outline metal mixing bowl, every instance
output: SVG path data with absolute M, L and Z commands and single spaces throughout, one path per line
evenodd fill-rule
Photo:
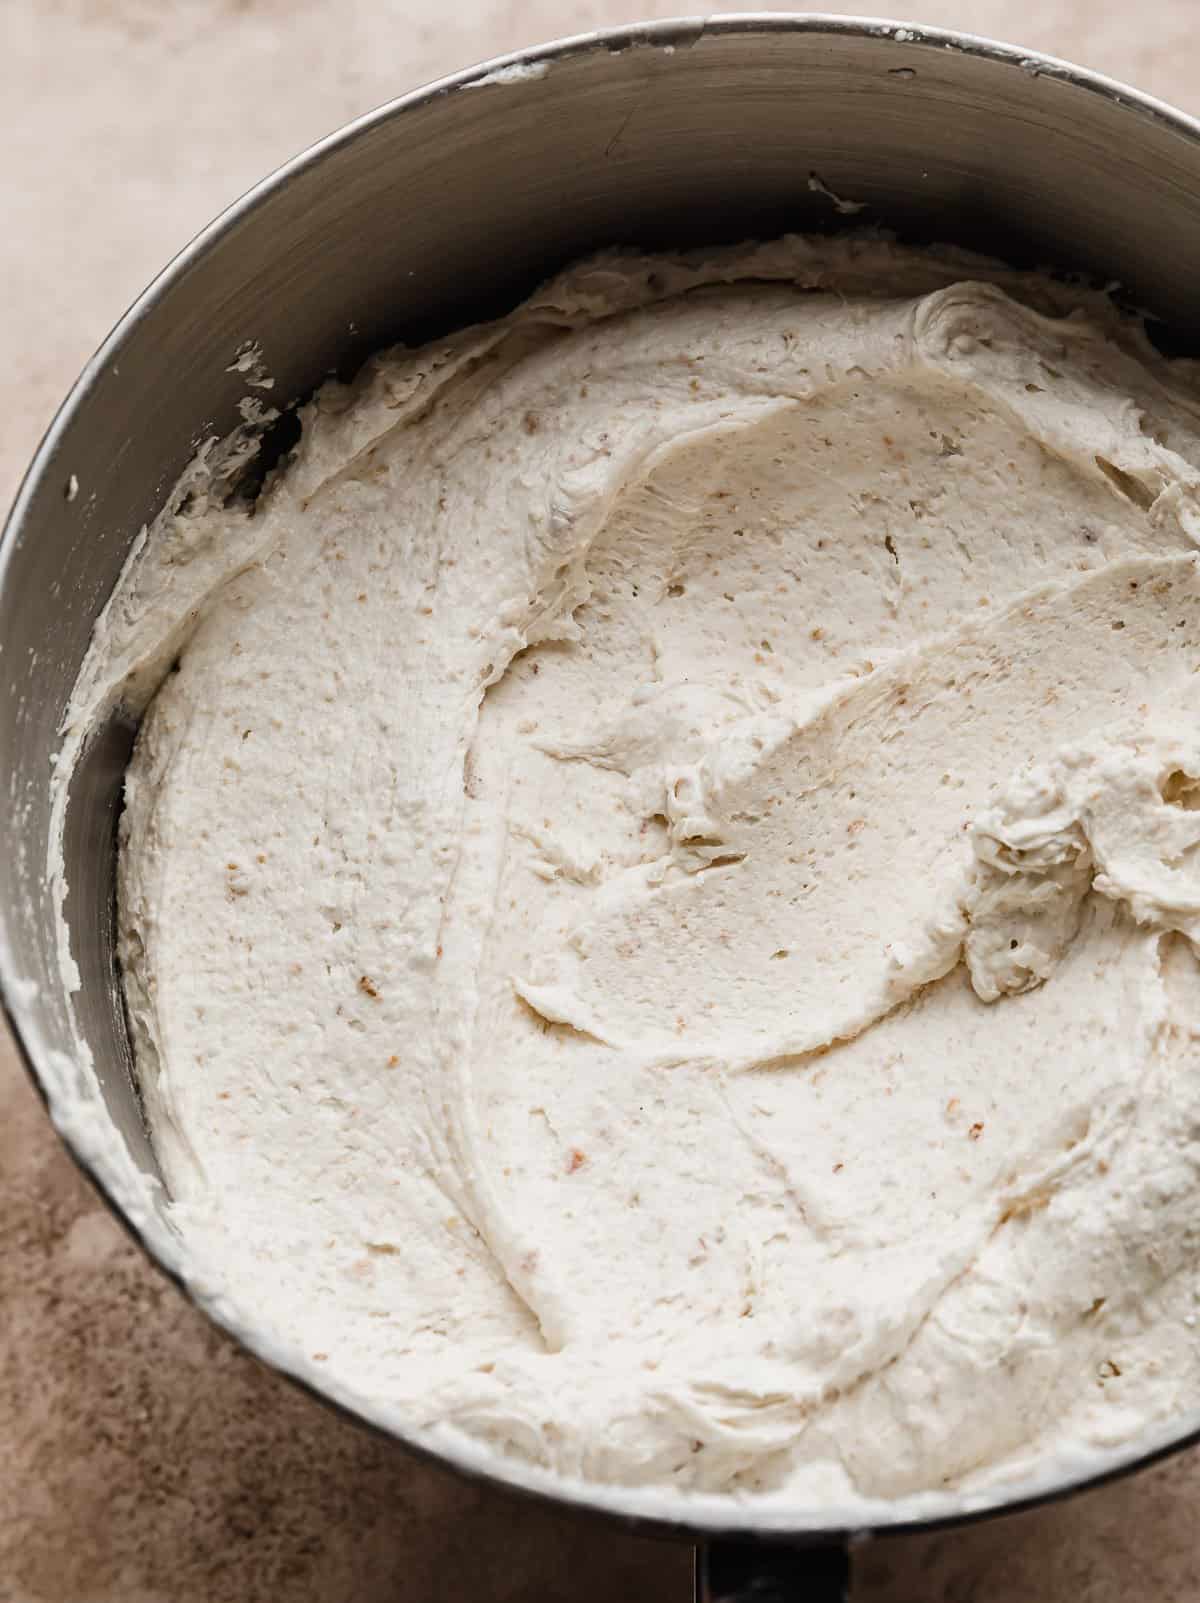
M 180 255 L 132 308 L 81 376 L 33 461 L 0 544 L 0 770 L 6 783 L 10 838 L 0 858 L 0 987 L 24 1055 L 76 1157 L 111 1192 L 103 1162 L 67 1109 L 72 1012 L 94 1058 L 108 1108 L 136 1164 L 155 1169 L 135 1090 L 113 955 L 114 828 L 133 729 L 119 716 L 93 740 L 72 782 L 66 817 L 67 921 L 83 984 L 73 999 L 62 984 L 46 869 L 51 767 L 61 719 L 98 613 L 140 528 L 154 515 L 201 439 L 234 428 L 245 380 L 230 368 L 243 341 L 258 341 L 281 405 L 396 339 L 412 342 L 506 308 L 541 277 L 592 248 L 618 242 L 667 247 L 875 222 L 909 239 L 954 241 L 1021 263 L 1082 272 L 1109 283 L 1160 320 L 1177 349 L 1200 341 L 1200 125 L 1166 107 L 1065 64 L 966 36 L 872 21 L 778 14 L 679 20 L 575 38 L 472 69 L 381 108 L 296 159 L 231 208 Z M 808 1559 L 836 1592 L 844 1565 L 838 1516 L 764 1529 L 753 1510 L 715 1522 L 696 1515 L 657 1526 L 693 1540 L 734 1533 L 826 1545 L 825 1559 Z M 938 1518 L 966 1518 L 1071 1490 L 1085 1479 L 1059 1476 L 935 1506 Z M 744 1555 L 716 1548 L 700 1569 L 705 1595 L 735 1596 Z M 1110 1474 L 1196 1439 L 1195 1419 L 1111 1465 Z M 156 1258 L 170 1265 L 168 1238 L 155 1221 L 126 1218 Z M 635 1508 L 598 1492 L 570 1497 L 572 1507 Z M 867 203 L 853 220 L 842 216 L 823 189 Z M 493 1465 L 491 1476 L 512 1485 L 520 1474 Z M 289 1367 L 246 1331 L 248 1345 Z

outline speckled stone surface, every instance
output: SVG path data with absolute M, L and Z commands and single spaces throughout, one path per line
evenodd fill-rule
M 0 1603 L 602 1603 L 691 1598 L 690 1553 L 469 1486 L 343 1422 L 265 1370 L 206 1324 L 132 1247 L 60 1148 L 5 1039 L 0 1041 Z M 355 114 L 444 71 L 557 34 L 689 8 L 656 0 L 116 0 L 0 0 L 0 504 L 6 504 L 42 429 L 86 357 L 146 280 L 215 212 L 274 165 Z M 1190 1603 L 1200 1598 L 1200 1456 L 1191 1452 L 1136 1477 L 1060 1505 L 971 1529 L 873 1544 L 856 1556 L 855 1603 Z M 924 0 L 919 20 L 990 34 L 1085 62 L 1187 108 L 1200 111 L 1200 0 Z

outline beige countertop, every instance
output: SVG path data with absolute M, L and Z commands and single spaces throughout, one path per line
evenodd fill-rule
M 690 1552 L 516 1502 L 425 1466 L 326 1412 L 216 1334 L 131 1246 L 61 1150 L 5 1039 L 0 1041 L 0 1603 L 523 1603 L 690 1598 Z M 444 71 L 538 40 L 610 23 L 697 9 L 660 0 L 164 0 L 0 0 L 0 105 L 4 214 L 0 242 L 0 505 L 6 505 L 39 435 L 87 356 L 148 278 L 217 210 L 283 159 L 359 112 Z M 1194 1451 L 1134 1478 L 1048 1509 L 964 1531 L 873 1544 L 858 1555 L 855 1603 L 1189 1603 L 1200 1598 L 1200 1456 Z M 923 0 L 918 20 L 989 34 L 1079 60 L 1192 110 L 1200 110 L 1200 0 Z

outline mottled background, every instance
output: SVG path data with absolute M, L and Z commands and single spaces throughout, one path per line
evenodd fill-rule
M 689 1552 L 528 1507 L 423 1466 L 328 1414 L 218 1336 L 129 1244 L 59 1148 L 6 1040 L 0 1038 L 0 1603 L 534 1603 L 554 1599 L 615 1603 L 691 1598 Z M 0 505 L 5 505 L 53 409 L 101 337 L 158 268 L 228 201 L 281 161 L 354 115 L 439 73 L 558 34 L 689 9 L 659 0 L 0 0 Z M 1050 1509 L 958 1533 L 877 1544 L 859 1556 L 854 1596 L 867 1603 L 1189 1603 L 1200 1598 L 1200 1459 L 1194 1451 L 1133 1479 Z M 1072 58 L 1200 112 L 1200 0 L 925 0 L 917 20 L 969 29 Z

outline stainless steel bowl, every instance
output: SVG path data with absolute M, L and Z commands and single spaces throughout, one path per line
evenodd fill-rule
M 1099 277 L 1157 318 L 1176 346 L 1200 347 L 1200 124 L 1119 85 L 1058 62 L 971 37 L 876 21 L 772 14 L 671 21 L 575 38 L 472 69 L 381 108 L 291 162 L 218 218 L 147 290 L 83 372 L 33 461 L 0 544 L 0 769 L 6 782 L 10 838 L 0 858 L 0 988 L 31 1071 L 77 1158 L 103 1187 L 107 1180 L 63 1093 L 76 1024 L 93 1053 L 108 1109 L 138 1166 L 155 1170 L 135 1090 L 113 955 L 114 830 L 132 728 L 118 717 L 95 738 L 72 781 L 66 817 L 67 918 L 83 984 L 72 999 L 58 969 L 55 914 L 46 874 L 50 777 L 61 718 L 96 619 L 138 531 L 154 514 L 200 440 L 235 427 L 244 381 L 229 367 L 244 340 L 259 342 L 280 403 L 299 399 L 325 376 L 400 338 L 411 342 L 506 308 L 545 274 L 589 249 L 616 242 L 671 246 L 846 226 L 825 190 L 868 203 L 852 222 L 881 224 L 912 240 L 953 240 L 1009 259 Z M 762 1529 L 753 1513 L 721 1520 L 724 1534 L 827 1545 L 819 1564 L 832 1593 L 842 1584 L 844 1531 L 833 1521 Z M 1074 1489 L 1082 1479 L 1041 1479 L 935 1509 L 940 1518 L 965 1519 Z M 704 1595 L 736 1595 L 742 1555 L 722 1548 L 701 1565 Z M 1172 1435 L 1142 1445 L 1110 1474 L 1197 1439 L 1195 1420 L 1181 1420 Z M 704 1541 L 719 1533 L 707 1519 L 656 1522 L 671 1534 Z M 163 1232 L 125 1212 L 137 1235 L 170 1268 Z M 600 1493 L 569 1499 L 580 1510 L 601 1506 Z

